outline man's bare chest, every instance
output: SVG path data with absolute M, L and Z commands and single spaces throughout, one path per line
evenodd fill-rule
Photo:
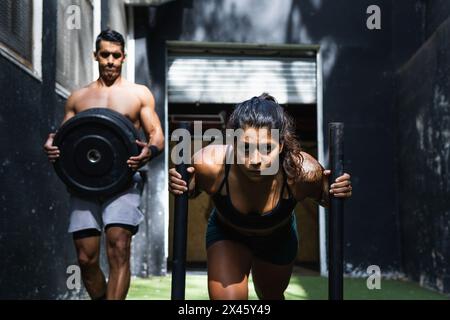
M 77 100 L 75 104 L 75 112 L 78 113 L 93 108 L 109 108 L 122 114 L 128 118 L 134 123 L 136 127 L 140 126 L 139 122 L 140 118 L 139 116 L 141 107 L 141 103 L 138 97 L 128 92 L 122 90 L 119 92 L 110 93 L 98 92 L 93 92 L 84 95 Z

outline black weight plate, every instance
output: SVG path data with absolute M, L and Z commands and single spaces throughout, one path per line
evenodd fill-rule
M 139 135 L 137 132 L 137 130 L 131 120 L 127 117 L 113 110 L 106 108 L 94 108 L 86 111 L 85 110 L 86 113 L 90 112 L 94 112 L 96 114 L 104 114 L 110 117 L 113 117 L 118 120 L 123 124 L 125 124 L 129 131 L 135 133 L 137 138 L 136 137 L 137 141 L 139 139 Z
M 74 147 L 75 163 L 78 170 L 83 174 L 91 176 L 100 176 L 107 175 L 113 165 L 114 153 L 115 152 L 114 148 L 106 138 L 106 137 L 97 133 L 96 135 L 90 135 L 80 138 Z
M 120 121 L 127 126 L 130 131 L 131 132 L 135 132 L 136 130 L 133 124 L 129 118 L 125 116 L 118 112 L 108 108 L 93 108 L 85 111 L 83 112 L 87 115 L 91 114 L 100 115 L 104 115 L 109 117 L 113 117 Z
M 66 122 L 60 129 L 54 139 L 54 144 L 60 148 L 60 157 L 54 164 L 57 174 L 72 192 L 88 196 L 109 196 L 122 191 L 129 186 L 132 180 L 133 171 L 128 167 L 126 162 L 130 156 L 138 155 L 140 150 L 135 141 L 138 137 L 137 131 L 129 120 L 118 112 L 105 108 L 93 108 L 78 114 Z

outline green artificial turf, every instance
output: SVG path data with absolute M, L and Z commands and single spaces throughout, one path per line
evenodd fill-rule
M 360 278 L 356 279 L 347 277 L 344 281 L 344 298 L 351 300 L 355 299 L 368 300 L 448 300 L 449 297 L 421 287 L 416 283 L 397 280 L 381 280 L 381 289 L 377 290 L 369 290 L 366 285 L 366 279 Z M 320 300 L 327 299 L 327 278 L 315 276 L 301 276 L 293 275 L 285 294 L 286 300 Z M 170 299 L 171 289 L 171 276 L 164 277 L 153 277 L 148 279 L 134 278 L 133 277 L 127 299 L 130 300 L 165 300 Z M 186 278 L 186 300 L 208 300 L 207 283 L 207 279 L 206 275 L 190 275 L 188 274 Z M 254 301 L 257 297 L 250 278 L 249 294 L 249 298 Z

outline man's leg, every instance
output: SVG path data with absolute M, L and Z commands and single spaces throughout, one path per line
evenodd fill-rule
M 130 251 L 133 232 L 126 228 L 115 225 L 108 225 L 106 228 L 106 247 L 110 270 L 107 288 L 107 294 L 106 296 L 108 300 L 125 300 L 130 284 Z
M 106 242 L 106 248 L 110 271 L 108 280 L 107 295 L 107 299 L 125 299 L 130 285 L 130 252 L 132 236 L 138 232 L 138 225 L 145 218 L 139 207 L 141 190 L 140 185 L 141 178 L 137 172 L 133 178 L 134 183 L 132 187 L 120 194 L 110 199 L 103 204 L 103 222 L 105 226 Z
M 80 231 L 73 233 L 73 237 L 77 253 L 78 260 L 84 285 L 91 298 L 94 300 L 104 299 L 106 292 L 106 284 L 105 277 L 99 265 L 100 241 L 100 232 L 95 229 L 89 229 L 87 230 Z

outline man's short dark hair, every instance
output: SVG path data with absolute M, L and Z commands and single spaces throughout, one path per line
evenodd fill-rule
M 119 32 L 109 29 L 105 30 L 103 30 L 98 36 L 96 40 L 96 52 L 98 52 L 100 48 L 100 43 L 101 41 L 105 41 L 119 43 L 121 46 L 123 52 L 125 52 L 125 42 L 124 38 Z

